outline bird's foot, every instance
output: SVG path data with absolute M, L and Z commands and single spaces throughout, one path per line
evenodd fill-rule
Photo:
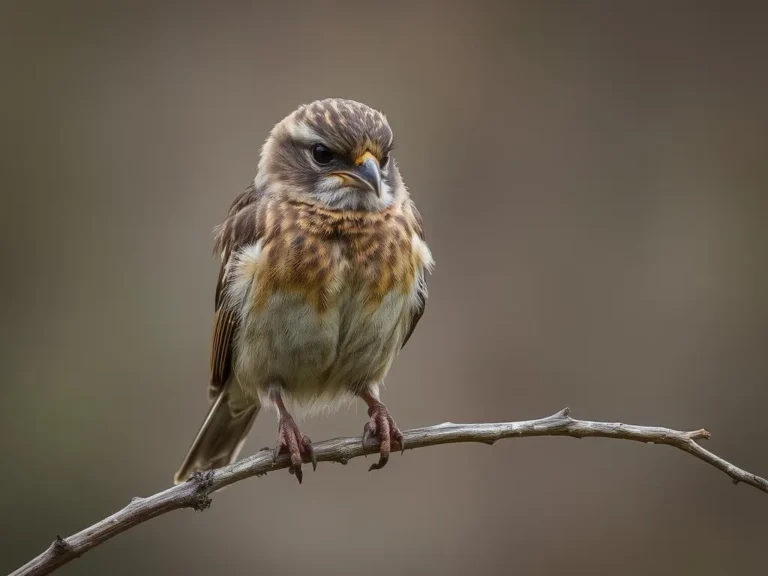
M 302 467 L 302 463 L 305 456 L 312 464 L 314 470 L 316 470 L 317 460 L 311 440 L 305 435 L 301 433 L 293 418 L 287 412 L 279 418 L 277 445 L 274 451 L 273 462 L 275 462 L 280 454 L 286 453 L 290 454 L 291 465 L 289 469 L 290 473 L 295 475 L 300 484 L 303 478 Z
M 370 466 L 369 471 L 381 469 L 387 464 L 391 449 L 395 449 L 400 448 L 401 454 L 405 447 L 402 433 L 390 415 L 386 406 L 377 400 L 374 400 L 370 405 L 368 410 L 369 420 L 364 426 L 363 445 L 372 437 L 378 437 L 380 441 L 380 460 Z

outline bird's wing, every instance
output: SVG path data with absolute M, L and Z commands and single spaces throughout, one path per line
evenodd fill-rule
M 239 312 L 225 296 L 227 284 L 231 281 L 231 270 L 239 249 L 256 242 L 261 235 L 259 223 L 259 216 L 263 203 L 263 194 L 252 185 L 237 197 L 231 206 L 227 219 L 215 229 L 215 250 L 221 254 L 221 265 L 215 293 L 215 312 L 210 361 L 210 374 L 209 397 L 215 398 L 230 378 L 232 367 L 233 345 L 239 322 Z
M 405 346 L 415 329 L 425 310 L 427 301 L 427 290 L 426 277 L 422 273 L 417 289 L 417 296 L 418 300 L 412 309 L 408 327 L 400 349 Z M 422 217 L 415 205 L 411 203 L 410 207 L 413 218 L 413 226 L 416 233 L 422 241 L 425 241 L 425 236 Z

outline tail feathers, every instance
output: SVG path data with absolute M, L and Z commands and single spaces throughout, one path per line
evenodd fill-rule
M 245 442 L 246 438 L 259 411 L 259 404 L 252 406 L 233 415 L 230 410 L 228 399 L 228 393 L 225 387 L 212 405 L 206 418 L 180 468 L 174 478 L 174 484 L 184 483 L 192 473 L 199 471 L 206 471 L 228 465 L 235 461 Z

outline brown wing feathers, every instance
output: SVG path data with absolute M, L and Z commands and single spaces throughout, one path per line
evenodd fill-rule
M 425 310 L 427 299 L 426 285 L 423 279 L 422 284 L 419 288 L 419 292 L 418 296 L 419 300 L 417 304 L 413 309 L 408 330 L 403 340 L 401 348 L 405 346 L 413 333 L 419 321 L 423 315 Z M 410 210 L 413 218 L 412 223 L 415 232 L 422 241 L 426 241 L 425 236 L 422 217 L 415 205 L 411 201 L 410 206 Z
M 227 273 L 231 259 L 240 247 L 256 241 L 259 236 L 257 222 L 257 213 L 262 195 L 251 185 L 235 199 L 231 206 L 228 217 L 223 224 L 216 229 L 215 247 L 222 259 L 215 296 L 215 315 L 210 360 L 210 380 L 209 395 L 213 398 L 218 394 L 231 375 L 233 344 L 238 326 L 238 316 L 237 311 L 229 307 L 223 295 L 229 279 Z

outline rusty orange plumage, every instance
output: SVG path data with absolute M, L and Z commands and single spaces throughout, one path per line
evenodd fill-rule
M 266 234 L 263 244 L 265 274 L 259 274 L 258 305 L 263 306 L 271 294 L 284 291 L 304 294 L 319 314 L 334 305 L 334 284 L 341 282 L 352 282 L 367 295 L 369 307 L 374 309 L 386 294 L 396 289 L 406 294 L 413 285 L 417 269 L 425 264 L 413 248 L 413 235 L 417 229 L 416 219 L 409 206 L 396 205 L 374 215 L 345 211 L 335 213 L 314 205 L 276 199 L 266 204 L 264 212 Z

